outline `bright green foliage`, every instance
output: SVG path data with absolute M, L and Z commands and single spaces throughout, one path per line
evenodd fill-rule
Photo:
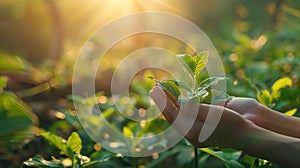
M 179 61 L 180 61 L 184 68 L 186 72 L 187 72 L 193 77 L 197 75 L 204 69 L 206 64 L 208 60 L 208 51 L 203 51 L 205 52 L 202 52 L 197 55 L 192 57 L 192 56 L 186 54 L 184 55 L 178 55 L 177 57 Z
M 157 86 L 161 87 L 162 88 L 170 93 L 177 98 L 180 96 L 180 92 L 178 83 L 174 81 L 170 80 L 162 80 L 162 81 L 152 78 L 154 77 L 148 77 L 150 78 L 154 80 L 155 80 Z
M 263 91 L 257 93 L 257 95 L 258 101 L 264 105 L 269 106 L 271 105 L 272 99 L 270 92 L 267 90 L 266 89 L 262 90 Z
M 182 103 L 183 103 L 189 100 L 195 99 L 200 102 L 212 103 L 214 104 L 219 102 L 223 102 L 231 99 L 231 97 L 222 92 L 210 88 L 210 87 L 217 84 L 221 81 L 226 79 L 223 77 L 209 77 L 204 79 L 198 84 L 197 77 L 200 73 L 205 67 L 208 60 L 208 53 L 209 52 L 205 51 L 195 56 L 191 56 L 186 54 L 176 56 L 181 63 L 184 69 L 189 75 L 192 79 L 193 83 L 190 85 L 185 82 L 178 79 L 171 80 L 171 79 L 160 80 L 150 77 L 151 79 L 155 80 L 156 84 L 167 91 L 173 95 Z M 180 90 L 186 91 L 186 96 L 181 96 Z
M 285 88 L 286 87 L 292 87 L 292 81 L 291 79 L 287 77 L 283 77 L 274 82 L 274 83 L 271 88 L 272 89 L 271 94 L 269 90 L 265 89 L 260 92 L 259 90 L 257 93 L 257 97 L 260 103 L 264 104 L 266 106 L 272 107 L 273 105 L 273 101 L 279 98 L 280 97 L 280 93 L 281 89 Z
M 296 108 L 289 110 L 286 112 L 285 113 L 286 115 L 291 116 L 296 115 L 294 114 L 298 111 L 297 110 Z
M 291 79 L 287 77 L 284 77 L 279 79 L 272 85 L 271 90 L 272 88 L 272 98 L 274 98 L 275 99 L 280 97 L 280 90 L 286 87 L 292 87 L 292 81 Z
M 80 137 L 77 132 L 73 132 L 68 139 L 69 140 L 66 140 L 54 134 L 47 132 L 45 133 L 41 133 L 41 137 L 42 136 L 48 141 L 56 147 L 65 155 L 69 158 L 71 159 L 73 168 L 74 167 L 92 167 L 98 164 L 98 163 L 105 162 L 111 159 L 116 157 L 116 155 L 112 153 L 109 152 L 99 151 L 93 153 L 90 158 L 81 154 L 82 145 L 82 141 Z M 43 158 L 44 157 L 38 156 L 33 156 L 35 157 L 31 158 L 24 162 L 24 164 L 28 166 L 43 167 L 48 168 L 52 167 L 59 168 L 67 166 L 63 164 L 62 160 L 55 159 L 55 157 L 52 161 L 48 161 Z
M 82 146 L 82 142 L 80 137 L 79 137 L 78 133 L 74 132 L 73 132 L 69 138 L 68 137 L 67 145 L 74 153 L 79 154 L 81 150 Z

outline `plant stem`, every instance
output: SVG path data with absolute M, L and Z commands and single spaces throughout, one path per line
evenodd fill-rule
M 198 148 L 196 147 L 194 147 L 194 168 L 198 168 Z

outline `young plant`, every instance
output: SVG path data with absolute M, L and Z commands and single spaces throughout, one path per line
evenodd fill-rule
M 219 83 L 220 81 L 225 80 L 225 77 L 209 77 L 199 80 L 201 73 L 205 67 L 208 60 L 209 52 L 205 51 L 193 56 L 186 54 L 182 55 L 178 55 L 177 58 L 182 65 L 183 68 L 188 75 L 191 79 L 192 83 L 190 84 L 178 79 L 168 79 L 158 80 L 151 76 L 149 78 L 155 81 L 157 85 L 167 91 L 171 94 L 178 100 L 180 104 L 184 103 L 189 100 L 196 100 L 202 103 L 210 103 L 214 104 L 219 102 L 226 101 L 232 98 L 225 93 L 211 88 L 211 86 Z M 185 95 L 181 94 L 181 90 L 185 91 Z

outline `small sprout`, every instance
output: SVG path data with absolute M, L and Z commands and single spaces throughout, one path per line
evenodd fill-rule
M 174 96 L 175 96 L 179 103 L 181 104 L 193 99 L 200 102 L 209 103 L 213 104 L 226 101 L 231 99 L 232 97 L 223 92 L 212 89 L 210 87 L 217 84 L 221 81 L 227 79 L 224 77 L 210 77 L 203 79 L 199 84 L 197 81 L 197 77 L 202 71 L 205 67 L 208 60 L 208 55 L 209 55 L 208 51 L 204 51 L 195 56 L 187 55 L 189 54 L 178 55 L 177 58 L 181 64 L 186 73 L 192 78 L 193 83 L 190 85 L 185 82 L 178 79 L 169 79 L 159 80 L 151 76 L 148 77 L 156 82 L 156 85 L 162 88 L 167 91 Z M 186 91 L 186 96 L 181 95 L 180 90 Z

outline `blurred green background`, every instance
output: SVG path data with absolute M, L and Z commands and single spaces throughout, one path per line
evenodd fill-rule
M 61 137 L 66 139 L 75 131 L 80 135 L 82 146 L 81 154 L 93 158 L 99 158 L 98 154 L 106 151 L 98 144 L 89 139 L 80 126 L 74 112 L 73 101 L 86 101 L 71 95 L 73 66 L 82 45 L 100 26 L 116 18 L 140 11 L 161 11 L 173 13 L 188 19 L 199 26 L 208 36 L 214 44 L 220 54 L 228 78 L 227 82 L 228 94 L 235 96 L 243 96 L 257 98 L 266 105 L 281 112 L 292 111 L 295 116 L 300 116 L 300 90 L 299 86 L 300 68 L 300 1 L 294 0 L 267 0 L 263 1 L 255 0 L 250 1 L 238 0 L 218 1 L 192 0 L 188 1 L 176 0 L 88 0 L 84 1 L 74 0 L 0 0 L 0 7 L 0 143 L 0 167 L 26 167 L 22 162 L 36 155 L 41 155 L 46 159 L 63 166 L 78 163 L 84 159 L 77 156 L 62 154 L 63 150 L 50 145 L 47 141 L 54 142 L 45 138 L 45 132 L 49 131 Z M 166 44 L 148 41 L 147 35 L 143 37 L 131 37 L 132 44 L 121 44 L 112 48 L 97 75 L 96 84 L 100 109 L 105 110 L 113 110 L 111 116 L 118 120 L 116 110 L 110 102 L 110 79 L 114 69 L 114 65 L 124 56 L 148 43 L 175 51 L 179 51 L 178 44 Z M 182 156 L 182 151 L 193 153 L 192 149 L 182 142 L 169 151 L 144 158 L 136 158 L 118 157 L 107 155 L 110 160 L 96 163 L 105 167 L 163 167 L 177 163 L 178 167 L 192 167 L 193 154 Z M 213 149 L 217 152 L 230 155 L 232 159 L 239 162 L 238 166 L 251 167 L 277 167 L 270 163 L 266 164 L 258 158 L 246 161 L 248 156 L 238 151 L 226 151 L 218 149 Z M 271 91 L 272 86 L 279 78 L 288 77 L 292 82 L 292 86 L 282 88 L 280 97 L 268 102 L 261 98 L 265 89 Z M 154 85 L 150 81 L 133 82 L 132 91 L 136 96 L 137 105 L 144 107 L 143 95 Z M 202 167 L 217 167 L 232 166 L 224 160 L 212 157 L 206 152 L 202 151 L 199 155 Z M 137 135 L 139 124 L 121 120 L 118 124 L 121 130 L 127 128 Z M 158 129 L 153 126 L 153 130 L 146 130 L 154 133 Z M 141 80 L 146 80 L 141 73 Z M 141 91 L 141 87 L 147 90 Z

